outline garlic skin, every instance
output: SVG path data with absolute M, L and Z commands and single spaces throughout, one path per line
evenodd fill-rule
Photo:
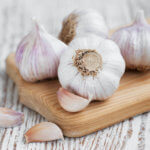
M 48 78 L 53 78 L 57 76 L 57 71 L 61 54 L 64 52 L 67 47 L 64 43 L 48 34 L 47 32 L 42 25 L 40 25 L 35 19 L 33 20 L 34 24 L 34 28 L 28 35 L 24 37 L 20 43 L 17 48 L 16 55 L 16 63 L 20 72 L 21 76 L 22 74 L 23 79 L 29 82 L 34 82 L 40 80 L 42 80 Z
M 104 100 L 110 97 L 115 92 L 119 85 L 120 79 L 122 76 L 125 70 L 125 63 L 122 56 L 121 55 L 119 47 L 112 41 L 107 39 L 105 39 L 95 35 L 90 35 L 86 37 L 79 37 L 73 40 L 70 44 L 68 48 L 69 49 L 65 51 L 61 57 L 59 66 L 58 71 L 58 77 L 61 84 L 63 88 L 64 88 L 71 92 L 88 99 L 89 100 Z
M 103 16 L 96 11 L 92 9 L 77 9 L 70 13 L 63 21 L 62 29 L 59 35 L 59 39 L 63 41 L 64 43 L 68 44 L 77 36 L 86 35 L 84 34 L 90 33 L 98 35 L 103 37 L 107 37 L 108 35 L 108 28 L 103 17 Z
M 65 89 L 64 88 L 60 88 L 57 92 L 57 95 L 59 103 L 63 109 L 64 109 L 69 112 L 77 112 L 82 110 L 87 107 L 90 102 L 90 100 L 84 98 L 79 96 L 72 93 L 71 93 Z
M 60 128 L 55 124 L 51 122 L 43 122 L 38 124 L 37 124 L 28 130 L 25 134 L 25 138 L 27 143 L 35 142 L 39 142 L 50 141 L 60 139 L 64 139 L 63 134 Z
M 124 57 L 126 64 L 127 68 L 131 69 L 135 69 L 141 71 L 147 70 L 150 69 L 150 26 L 146 21 L 144 17 L 144 13 L 141 9 L 140 11 L 138 11 L 134 22 L 131 26 L 125 27 L 118 30 L 112 35 L 112 40 L 116 42 L 120 48 L 123 57 Z
M 13 127 L 21 125 L 24 121 L 24 117 L 23 113 L 19 112 L 17 112 L 8 108 L 2 107 L 0 107 L 0 128 L 4 128 Z

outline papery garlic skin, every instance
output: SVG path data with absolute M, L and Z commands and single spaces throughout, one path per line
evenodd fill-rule
M 130 26 L 122 28 L 115 32 L 112 36 L 112 40 L 113 40 L 117 43 L 120 48 L 123 57 L 124 57 L 126 64 L 127 68 L 132 69 L 136 69 L 140 71 L 142 71 L 150 69 L 150 26 L 146 21 L 144 17 L 144 12 L 142 11 L 138 11 L 137 14 L 136 18 L 133 24 Z
M 19 112 L 17 112 L 8 108 L 2 107 L 0 107 L 0 128 L 5 128 L 18 126 L 22 124 L 24 120 L 24 116 L 23 113 Z
M 90 35 L 86 37 L 79 37 L 73 40 L 70 44 L 67 51 L 62 54 L 60 61 L 60 64 L 58 70 L 58 77 L 62 87 L 72 92 L 81 96 L 89 99 L 90 100 L 104 100 L 111 96 L 115 92 L 119 85 L 120 78 L 121 78 L 125 70 L 125 63 L 122 56 L 121 55 L 119 47 L 112 41 L 107 39 L 104 39 L 98 36 L 94 35 Z M 97 58 L 96 57 L 94 58 L 98 59 L 101 61 L 97 64 L 99 65 L 97 70 L 92 74 L 92 70 L 89 74 L 87 71 L 84 75 L 84 70 L 82 70 L 83 72 L 82 73 L 79 71 L 81 67 L 79 67 L 75 66 L 74 62 L 74 58 L 76 57 L 78 50 L 95 50 L 95 52 L 93 52 L 93 56 L 97 54 L 98 53 Z M 87 59 L 87 64 L 91 62 L 91 64 L 96 62 L 94 62 L 94 60 Z
M 108 35 L 108 28 L 102 15 L 97 12 L 96 10 L 90 9 L 77 9 L 72 12 L 65 18 L 63 22 L 62 29 L 59 35 L 59 39 L 63 41 L 64 43 L 68 44 L 77 36 L 86 35 L 84 34 L 90 33 L 98 35 L 103 37 L 107 37 Z
M 34 29 L 26 36 L 23 39 L 20 43 L 17 48 L 16 55 L 16 63 L 22 76 L 24 80 L 31 82 L 48 78 L 53 78 L 57 76 L 57 69 L 59 64 L 59 60 L 61 55 L 65 50 L 67 47 L 64 43 L 59 40 L 55 38 L 49 34 L 47 32 L 42 25 L 38 24 L 38 23 L 35 19 L 34 22 Z

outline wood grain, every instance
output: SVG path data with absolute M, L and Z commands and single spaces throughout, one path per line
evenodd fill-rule
M 12 80 L 17 84 L 19 92 L 20 98 L 21 103 L 34 110 L 38 112 L 48 120 L 54 122 L 61 127 L 65 136 L 72 137 L 78 137 L 83 136 L 96 131 L 102 129 L 131 117 L 144 112 L 150 111 L 150 72 L 141 73 L 134 71 L 126 72 L 121 81 L 120 87 L 113 95 L 109 100 L 102 102 L 93 102 L 86 108 L 82 111 L 77 113 L 70 113 L 62 109 L 58 102 L 57 98 L 56 93 L 60 85 L 57 79 L 55 80 L 49 80 L 41 81 L 37 83 L 30 83 L 23 80 L 16 66 L 15 61 L 14 54 L 12 53 L 7 57 L 6 62 L 6 71 Z
M 25 144 L 24 137 L 24 133 L 30 128 L 34 125 L 45 120 L 42 116 L 21 104 L 18 98 L 18 92 L 16 86 L 10 78 L 6 75 L 5 70 L 5 60 L 9 53 L 15 51 L 19 41 L 31 28 L 32 23 L 30 19 L 32 16 L 36 16 L 39 18 L 40 22 L 44 24 L 47 30 L 53 35 L 57 36 L 61 26 L 62 19 L 71 11 L 76 8 L 92 8 L 96 9 L 102 13 L 106 20 L 109 28 L 116 28 L 123 25 L 131 23 L 134 18 L 136 12 L 138 8 L 144 9 L 145 15 L 150 17 L 150 9 L 149 0 L 121 0 L 93 0 L 95 1 L 87 0 L 63 0 L 54 0 L 56 1 L 48 0 L 41 1 L 39 0 L 28 0 L 24 1 L 18 0 L 0 0 L 0 106 L 4 107 L 8 107 L 15 110 L 24 112 L 25 118 L 24 124 L 18 127 L 5 129 L 0 129 L 0 150 L 59 150 L 123 150 L 121 149 L 130 150 L 150 150 L 150 112 L 142 114 L 130 119 L 128 119 L 122 122 L 89 135 L 79 138 L 67 138 L 66 136 L 64 141 L 57 141 L 51 142 L 37 143 Z

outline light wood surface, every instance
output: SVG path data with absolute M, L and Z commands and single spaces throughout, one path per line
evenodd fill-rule
M 70 137 L 78 137 L 86 135 L 114 124 L 124 120 L 135 115 L 149 111 L 150 111 L 150 72 L 141 73 L 134 71 L 126 72 L 122 79 L 121 78 L 121 83 L 119 89 L 114 93 L 112 97 L 107 100 L 103 102 L 93 102 L 86 108 L 82 111 L 77 113 L 70 113 L 62 109 L 58 102 L 57 98 L 56 93 L 60 85 L 57 79 L 55 80 L 47 80 L 36 83 L 31 83 L 24 81 L 20 75 L 19 71 L 16 66 L 14 54 L 12 53 L 7 57 L 6 62 L 6 71 L 12 80 L 17 84 L 21 103 L 34 110 L 38 112 L 48 120 L 53 122 L 60 126 L 63 131 L 64 135 Z
M 109 28 L 116 28 L 126 24 L 130 24 L 134 17 L 136 12 L 138 8 L 144 9 L 146 17 L 150 17 L 150 9 L 149 0 L 89 0 L 43 0 L 45 1 L 37 0 L 0 0 L 0 107 L 7 107 L 19 111 L 23 112 L 25 116 L 25 120 L 22 125 L 14 128 L 0 129 L 0 150 L 125 150 L 150 150 L 150 112 L 139 115 L 126 120 L 112 126 L 98 131 L 89 135 L 78 138 L 71 138 L 65 137 L 64 141 L 59 140 L 59 141 L 36 143 L 25 144 L 24 135 L 25 132 L 34 125 L 38 123 L 47 120 L 39 114 L 23 105 L 19 101 L 17 87 L 11 79 L 7 75 L 5 71 L 5 60 L 9 53 L 15 51 L 18 44 L 21 38 L 31 29 L 32 23 L 30 18 L 35 15 L 44 25 L 49 32 L 55 36 L 57 36 L 61 26 L 62 19 L 71 11 L 76 8 L 93 8 L 99 10 L 105 18 Z

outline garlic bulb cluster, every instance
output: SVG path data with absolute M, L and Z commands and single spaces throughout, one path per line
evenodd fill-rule
M 96 11 L 91 9 L 81 10 L 79 9 L 74 11 L 65 18 L 63 22 L 62 29 L 59 35 L 59 39 L 63 41 L 64 43 L 68 44 L 77 36 L 84 35 L 88 33 L 90 33 L 98 35 L 103 37 L 107 37 L 108 33 L 108 29 L 103 17 Z
M 100 37 L 95 35 L 90 35 L 86 37 L 79 37 L 74 39 L 70 44 L 68 48 L 62 55 L 60 60 L 60 64 L 58 70 L 58 74 L 59 80 L 63 88 L 64 88 L 73 93 L 88 99 L 89 101 L 94 100 L 104 100 L 110 97 L 115 92 L 119 85 L 120 79 L 122 76 L 125 70 L 125 63 L 121 54 L 119 48 L 113 41 L 106 39 Z
M 120 48 L 122 54 L 125 60 L 127 68 L 132 69 L 134 69 L 142 71 L 150 69 L 150 26 L 146 21 L 144 17 L 144 12 L 141 10 L 137 12 L 137 15 L 135 20 L 133 24 L 130 26 L 123 28 L 122 28 L 115 32 L 112 36 L 112 40 L 113 40 L 117 43 Z
M 67 47 L 64 43 L 57 39 L 53 37 L 49 34 L 47 32 L 42 25 L 40 25 L 34 18 L 34 29 L 26 36 L 23 39 L 18 46 L 16 53 L 16 63 L 22 76 L 24 80 L 31 82 L 38 81 L 36 80 L 41 80 L 47 78 L 53 78 L 57 76 L 57 70 L 59 63 L 59 59 L 62 53 Z

